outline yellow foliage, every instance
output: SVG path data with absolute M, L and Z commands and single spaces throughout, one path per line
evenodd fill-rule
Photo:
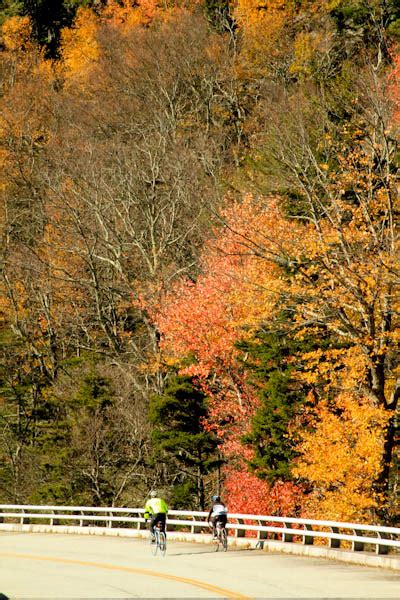
M 63 29 L 61 39 L 61 53 L 66 77 L 75 81 L 86 78 L 99 57 L 100 50 L 96 36 L 99 24 L 99 19 L 91 9 L 79 8 L 75 20 L 73 27 Z
M 291 73 L 296 74 L 302 73 L 307 74 L 310 72 L 310 64 L 314 54 L 316 44 L 312 34 L 305 32 L 298 35 L 295 41 L 294 48 L 294 60 L 289 69 Z
M 288 19 L 288 15 L 285 11 L 285 0 L 238 0 L 233 13 L 239 28 L 243 36 L 243 42 L 242 53 L 243 57 L 251 62 L 253 67 L 263 63 L 269 51 L 277 52 L 277 42 L 284 27 Z
M 32 29 L 30 18 L 27 16 L 19 17 L 21 16 L 14 16 L 6 20 L 3 24 L 1 30 L 1 37 L 6 50 L 12 51 L 25 50 L 30 44 L 30 40 Z
M 0 291 L 0 326 L 3 326 L 8 320 L 10 309 L 10 299 L 7 297 L 6 292 L 3 288 L 3 286 L 1 286 Z
M 66 321 L 76 319 L 85 308 L 85 297 L 80 283 L 84 269 L 84 262 L 80 255 L 80 243 L 71 231 L 68 219 L 63 215 L 62 225 L 60 215 L 48 213 L 52 218 L 53 222 L 46 225 L 42 240 L 38 247 L 38 254 L 46 267 L 41 276 L 41 288 L 52 297 L 52 301 L 49 315 L 54 323 L 61 324 Z
M 367 399 L 360 399 L 349 393 L 341 393 L 331 402 L 320 402 L 315 411 L 315 419 L 312 430 L 303 430 L 298 448 L 300 456 L 293 471 L 294 475 L 306 480 L 312 484 L 313 490 L 306 507 L 306 513 L 315 518 L 364 521 L 370 520 L 371 511 L 379 506 L 379 497 L 374 493 L 373 484 L 380 472 L 384 434 L 389 415 L 383 408 L 371 406 Z
M 156 0 L 141 0 L 134 2 L 127 0 L 123 0 L 122 4 L 114 0 L 109 0 L 98 15 L 88 8 L 79 8 L 77 12 L 73 27 L 62 30 L 61 49 L 65 76 L 68 81 L 73 80 L 74 84 L 80 82 L 83 86 L 92 71 L 101 55 L 101 50 L 98 39 L 98 34 L 101 27 L 113 27 L 118 29 L 120 33 L 125 33 L 137 26 L 146 27 L 156 18 L 162 16 L 165 21 L 174 9 L 159 4 Z
M 301 356 L 305 363 L 304 370 L 298 374 L 298 377 L 309 384 L 317 384 L 323 386 L 327 391 L 330 389 L 340 389 L 344 391 L 350 391 L 358 388 L 360 383 L 364 383 L 368 370 L 368 362 L 366 356 L 358 346 L 351 346 L 351 348 L 322 350 L 321 349 L 314 351 L 305 353 Z

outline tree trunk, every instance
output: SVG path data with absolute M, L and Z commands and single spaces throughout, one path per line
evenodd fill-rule
M 390 507 L 391 483 L 390 477 L 393 464 L 395 449 L 398 444 L 397 436 L 398 430 L 395 410 L 391 413 L 385 434 L 385 438 L 383 448 L 382 467 L 376 482 L 376 490 L 381 497 L 381 503 L 377 511 L 379 517 L 386 522 L 395 516 L 391 514 Z

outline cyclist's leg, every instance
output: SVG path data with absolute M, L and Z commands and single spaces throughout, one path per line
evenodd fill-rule
M 150 521 L 149 527 L 152 540 L 153 542 L 155 539 L 154 526 L 156 522 L 156 516 L 158 515 L 152 515 Z
M 223 527 L 221 531 L 222 546 L 223 546 L 224 551 L 226 551 L 228 546 L 227 537 L 227 531 L 225 527 Z
M 224 551 L 226 551 L 228 546 L 227 537 L 227 531 L 226 527 L 227 523 L 227 515 L 223 515 L 222 524 L 223 524 L 222 533 L 222 543 Z
M 213 534 L 213 538 L 216 539 L 217 537 L 217 531 L 216 524 L 218 517 L 214 516 L 216 517 L 212 517 L 211 523 L 212 521 Z
M 217 519 L 221 526 L 221 530 L 222 528 L 225 532 L 226 535 L 226 533 L 227 515 L 223 514 L 217 516 Z
M 164 534 L 165 540 L 166 538 L 166 514 L 161 512 L 160 517 L 161 530 Z
M 158 524 L 160 525 L 160 529 L 164 534 L 166 533 L 165 528 L 166 530 L 166 514 L 164 513 L 158 513 L 154 515 L 154 525 Z

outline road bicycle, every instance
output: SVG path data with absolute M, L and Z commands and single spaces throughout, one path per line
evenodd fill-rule
M 224 523 L 220 522 L 221 521 L 216 521 L 216 547 L 215 551 L 218 552 L 220 548 L 225 552 L 227 551 L 228 544 L 227 537 L 227 531 Z
M 159 552 L 164 557 L 166 552 L 167 547 L 166 536 L 165 532 L 161 530 L 159 522 L 154 527 L 154 542 L 150 531 L 150 537 L 151 551 L 154 556 Z

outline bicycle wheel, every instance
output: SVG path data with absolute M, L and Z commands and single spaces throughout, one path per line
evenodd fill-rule
M 227 533 L 225 528 L 224 527 L 221 531 L 221 542 L 224 553 L 225 552 L 227 551 L 228 544 L 227 537 Z
M 151 544 L 151 551 L 154 556 L 157 554 L 157 551 L 159 547 L 160 541 L 160 534 L 156 526 L 154 529 L 154 534 L 155 538 L 154 543 Z
M 221 532 L 221 528 L 217 525 L 216 533 L 217 537 L 216 540 L 216 544 L 215 551 L 218 552 L 219 550 L 220 544 L 222 544 Z
M 161 556 L 165 556 L 167 545 L 166 537 L 165 533 L 161 531 L 159 534 L 159 545 L 160 553 L 163 555 Z

